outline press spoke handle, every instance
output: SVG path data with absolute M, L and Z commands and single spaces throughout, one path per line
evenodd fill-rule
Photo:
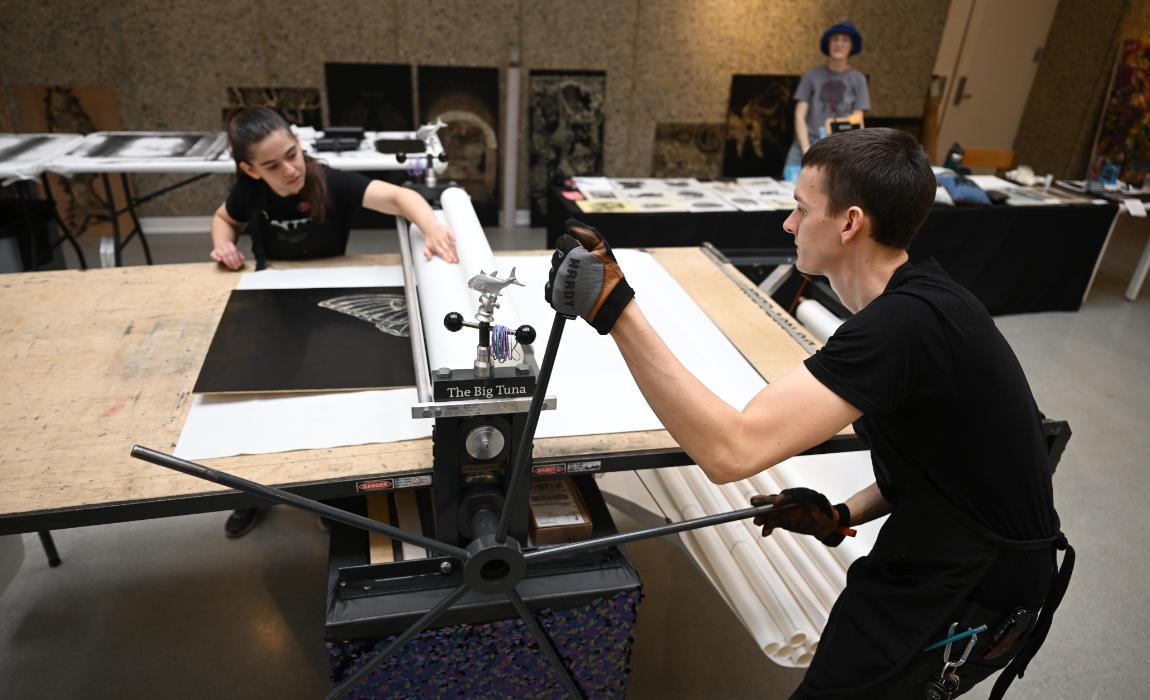
M 135 445 L 130 453 L 132 457 L 219 484 L 312 512 L 336 522 L 360 529 L 379 533 L 407 543 L 445 554 L 461 561 L 467 558 L 467 552 L 460 548 L 374 520 L 310 499 L 279 489 L 260 484 L 202 465 L 142 446 Z

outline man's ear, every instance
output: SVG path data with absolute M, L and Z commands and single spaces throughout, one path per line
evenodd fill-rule
M 254 167 L 245 161 L 240 161 L 239 164 L 240 169 L 249 177 L 256 180 L 262 179 Z
M 840 234 L 841 243 L 845 245 L 862 235 L 863 224 L 865 219 L 865 214 L 861 208 L 857 206 L 850 206 L 847 211 L 845 219 Z

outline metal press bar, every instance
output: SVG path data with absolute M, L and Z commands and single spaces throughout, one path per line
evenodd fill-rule
M 206 480 L 309 511 L 345 525 L 386 535 L 398 540 L 446 554 L 464 562 L 469 556 L 464 549 L 420 535 L 279 489 L 260 484 L 152 449 L 136 445 L 131 450 L 132 457 Z
M 780 506 L 760 506 L 692 519 L 632 532 L 615 534 L 574 543 L 551 546 L 528 552 L 523 557 L 528 562 L 539 561 L 585 551 L 647 539 L 758 516 L 772 512 L 799 507 L 800 504 L 787 504 Z
M 545 395 L 566 320 L 562 314 L 556 313 L 536 382 L 535 390 L 515 456 L 515 463 L 511 471 L 510 482 L 501 512 L 498 529 L 496 533 L 496 542 L 503 543 L 509 530 L 512 513 L 515 509 L 518 497 L 522 491 L 528 488 L 530 476 L 531 449 L 537 425 L 543 406 Z
M 402 217 L 396 217 L 398 234 L 405 288 L 408 292 L 407 307 L 417 394 L 419 403 L 427 403 L 432 401 L 432 394 L 426 342 L 419 304 L 419 292 L 414 272 L 414 259 L 409 232 L 409 223 Z

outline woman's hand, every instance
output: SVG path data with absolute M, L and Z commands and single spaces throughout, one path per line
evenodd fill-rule
M 424 254 L 426 259 L 430 260 L 433 256 L 437 256 L 449 263 L 455 264 L 459 262 L 454 235 L 448 228 L 438 223 L 424 232 L 425 238 Z
M 234 271 L 239 270 L 243 268 L 245 258 L 243 254 L 237 247 L 234 242 L 229 241 L 218 245 L 211 251 L 210 256 L 213 260 L 221 264 Z

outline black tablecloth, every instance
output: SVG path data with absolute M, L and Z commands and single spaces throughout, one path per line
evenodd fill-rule
M 982 208 L 934 207 L 908 251 L 912 261 L 934 257 L 957 282 L 971 290 L 994 315 L 1048 311 L 1078 310 L 1118 207 L 1114 204 Z M 781 229 L 789 211 L 633 214 L 583 214 L 576 205 L 552 189 L 548 210 L 547 243 L 551 247 L 563 230 L 563 222 L 571 216 L 598 228 L 615 247 L 696 246 L 707 241 L 721 249 L 794 249 L 793 237 Z

